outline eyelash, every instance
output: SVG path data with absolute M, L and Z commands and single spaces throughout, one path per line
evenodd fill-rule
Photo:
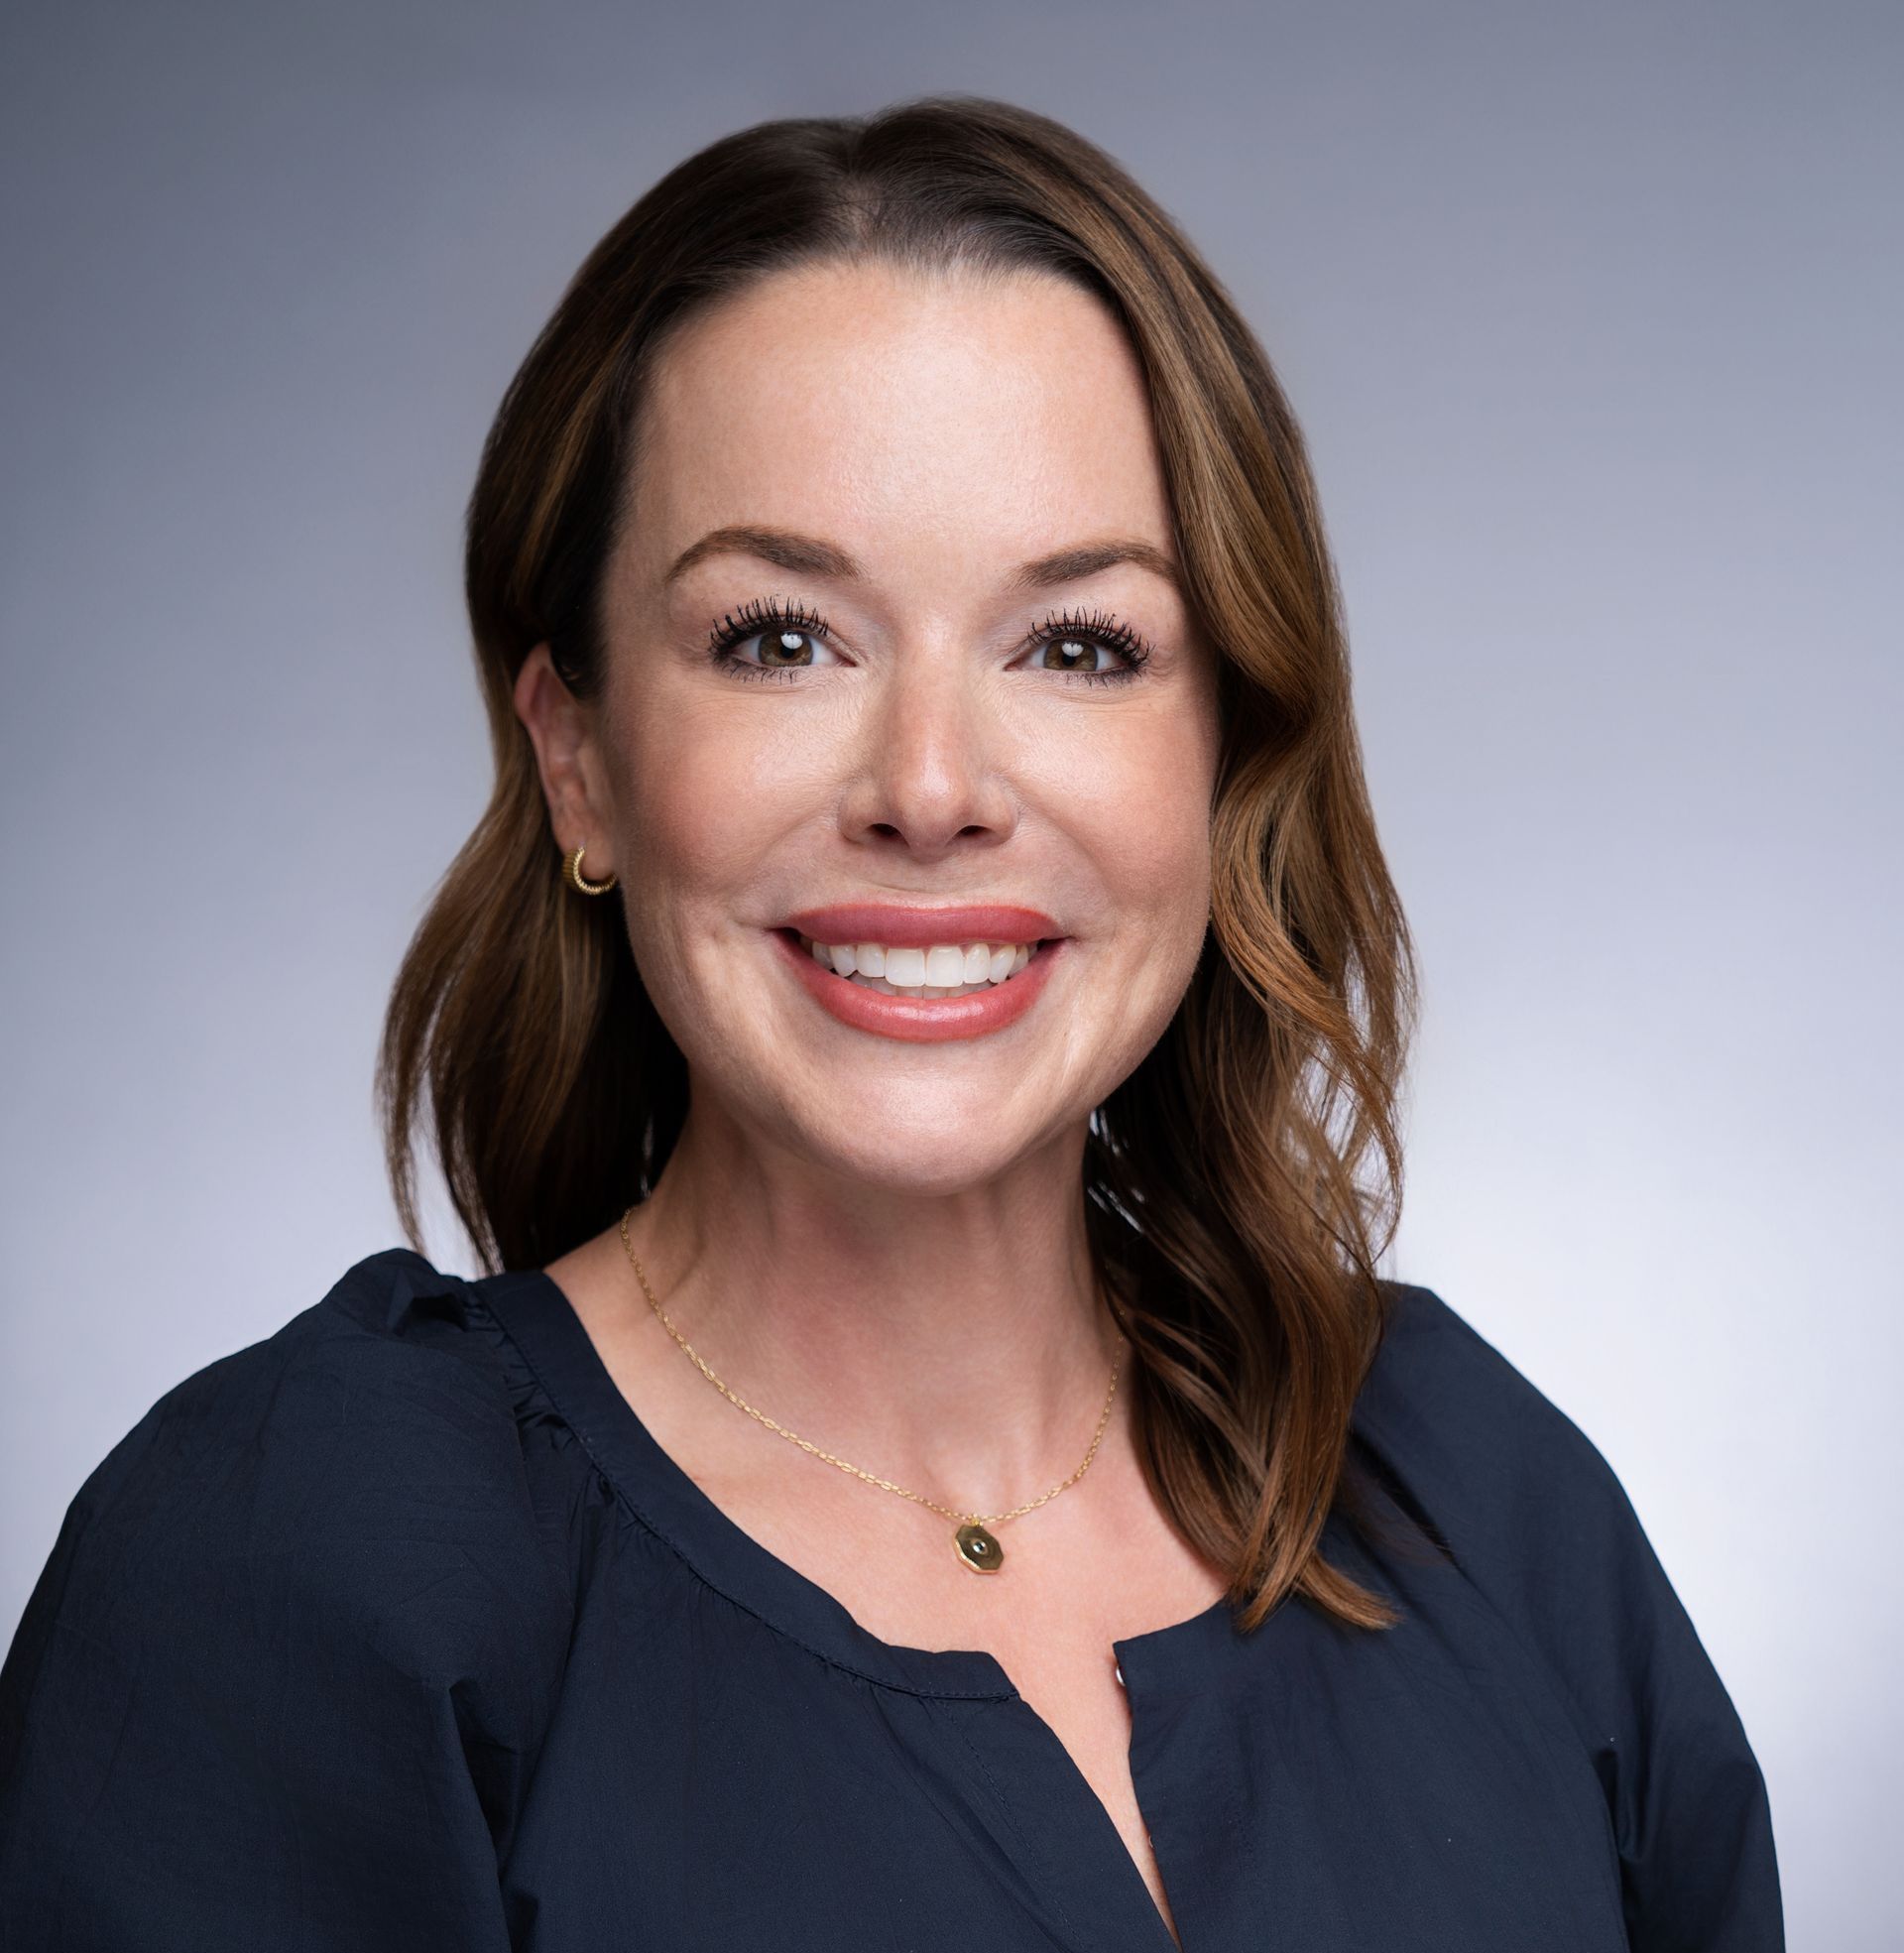
M 756 599 L 716 621 L 709 634 L 709 656 L 717 668 L 745 681 L 797 681 L 805 668 L 765 668 L 735 657 L 738 646 L 769 631 L 799 632 L 824 640 L 831 635 L 826 620 L 803 605 Z M 1107 685 L 1127 683 L 1137 677 L 1153 653 L 1150 645 L 1130 627 L 1099 610 L 1083 614 L 1067 611 L 1047 618 L 1028 635 L 1034 648 L 1074 636 L 1113 650 L 1126 661 L 1126 669 L 1099 672 L 1073 671 L 1058 675 L 1090 684 Z

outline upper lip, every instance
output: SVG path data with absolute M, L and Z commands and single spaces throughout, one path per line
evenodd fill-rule
M 1060 935 L 1056 922 L 1041 911 L 1005 903 L 931 907 L 859 903 L 832 905 L 802 911 L 788 916 L 784 925 L 827 945 L 872 942 L 887 946 L 925 946 L 974 942 L 1031 942 Z

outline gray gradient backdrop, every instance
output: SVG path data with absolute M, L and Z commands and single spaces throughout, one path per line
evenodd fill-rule
M 0 1634 L 10 1632 L 80 1480 L 163 1390 L 313 1302 L 348 1262 L 398 1240 L 370 1114 L 369 1073 L 386 988 L 427 893 L 483 805 L 488 758 L 460 614 L 458 523 L 484 429 L 510 375 L 586 248 L 664 168 L 721 132 L 775 113 L 860 111 L 928 89 L 992 92 L 1051 111 L 1107 144 L 1186 222 L 1262 334 L 1309 433 L 1345 583 L 1372 794 L 1426 965 L 1404 1227 L 1388 1271 L 1433 1285 L 1581 1423 L 1618 1469 L 1742 1714 L 1770 1780 L 1794 1947 L 1852 1953 L 1899 1944 L 1898 1450 L 1899 702 L 1900 19 L 1895 5 L 1037 7 L 422 6 L 16 8 L 4 47 L 4 1015 Z M 429 1249 L 467 1272 L 466 1246 L 438 1222 Z

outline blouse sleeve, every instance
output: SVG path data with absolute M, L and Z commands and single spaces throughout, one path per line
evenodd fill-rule
M 1782 1904 L 1766 1786 L 1739 1717 L 1611 1466 L 1574 1423 L 1431 1290 L 1410 1286 L 1401 1294 L 1389 1334 L 1399 1347 L 1371 1399 L 1372 1436 L 1445 1538 L 1458 1566 L 1547 1670 L 1603 1784 L 1620 1867 L 1627 1932 L 1633 1953 L 1783 1953 Z
M 410 1342 L 356 1302 L 382 1308 L 392 1292 L 348 1287 L 358 1272 L 272 1338 L 210 1365 L 164 1396 L 94 1471 L 72 1501 L 0 1672 L 0 1943 L 16 1953 L 61 1948 L 306 1953 L 510 1945 L 497 1871 L 554 1681 L 560 1593 L 538 1546 L 508 1396 L 497 1378 L 451 1348 Z

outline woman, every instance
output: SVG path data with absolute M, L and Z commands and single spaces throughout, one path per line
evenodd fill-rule
M 1734 1711 L 1609 1469 L 1583 1435 L 1430 1290 L 1376 1278 L 1400 1186 L 1395 1101 L 1414 1001 L 1408 943 L 1364 792 L 1336 589 L 1301 438 L 1269 366 L 1222 289 L 1158 208 L 1099 149 L 1033 113 L 941 98 L 859 120 L 780 121 L 720 140 L 654 187 L 589 257 L 508 392 L 484 454 L 468 520 L 467 588 L 498 759 L 495 797 L 420 925 L 393 995 L 380 1074 L 398 1207 L 416 1244 L 411 1136 L 422 1112 L 487 1275 L 464 1279 L 402 1247 L 369 1256 L 276 1335 L 183 1381 L 110 1454 L 76 1497 L 0 1679 L 0 1936 L 10 1948 L 1072 1949 L 1770 1949 L 1783 1943 L 1766 1791 Z

